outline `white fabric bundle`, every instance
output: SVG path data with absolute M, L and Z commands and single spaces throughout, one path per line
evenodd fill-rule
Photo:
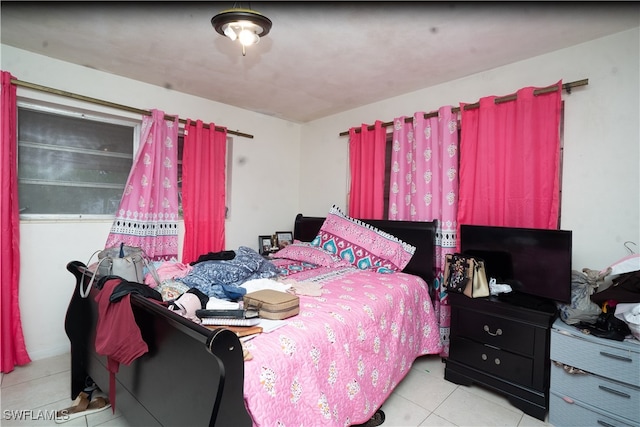
M 627 323 L 633 335 L 636 339 L 640 340 L 640 303 L 618 303 L 616 306 L 615 317 Z

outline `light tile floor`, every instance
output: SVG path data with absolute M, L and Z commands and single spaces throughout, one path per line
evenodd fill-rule
M 382 427 L 419 426 L 546 426 L 550 425 L 525 414 L 510 404 L 504 397 L 477 386 L 459 386 L 444 380 L 444 364 L 439 356 L 423 356 L 415 361 L 410 372 L 382 407 L 387 418 Z M 47 416 L 54 411 L 68 407 L 72 404 L 69 394 L 70 380 L 70 354 L 58 356 L 36 361 L 1 376 L 0 407 L 2 413 L 1 426 L 58 426 Z M 113 415 L 111 409 L 73 419 L 60 426 L 82 426 L 129 427 L 126 419 L 117 411 Z M 23 420 L 15 419 L 19 413 Z

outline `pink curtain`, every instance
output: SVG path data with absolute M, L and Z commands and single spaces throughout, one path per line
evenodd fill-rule
M 350 137 L 349 142 L 350 186 L 348 210 L 350 216 L 361 219 L 382 219 L 384 214 L 384 193 L 386 132 L 381 121 L 376 121 L 373 130 L 369 130 L 367 125 L 363 124 L 357 133 L 358 128 L 351 128 L 349 132 Z
M 173 121 L 165 120 L 165 113 L 158 110 L 151 110 L 152 115 L 143 117 L 140 143 L 116 216 L 106 243 L 106 247 L 118 246 L 122 243 L 142 248 L 152 260 L 166 260 L 177 259 L 178 251 L 178 189 L 177 180 L 178 120 L 176 116 Z
M 12 75 L 7 72 L 1 71 L 1 114 L 0 169 L 1 173 L 0 200 L 0 353 L 0 364 L 1 372 L 6 373 L 11 372 L 16 365 L 24 365 L 31 361 L 26 349 L 21 323 L 19 303 L 20 254 L 18 182 L 17 177 L 17 124 L 16 87 L 11 84 Z
M 214 124 L 210 123 L 208 129 L 204 127 L 202 121 L 193 122 L 189 119 L 185 128 L 182 182 L 183 212 L 185 231 L 182 263 L 188 263 L 194 261 L 201 255 L 224 250 L 225 246 L 226 181 L 226 142 L 227 134 L 226 129 L 217 131 Z
M 447 295 L 442 286 L 444 259 L 447 253 L 453 253 L 456 249 L 456 229 L 458 178 L 458 133 L 457 118 L 449 105 L 439 108 L 437 117 L 425 118 L 422 112 L 415 113 L 412 121 L 406 122 L 405 117 L 395 118 L 394 123 L 392 161 L 390 181 L 389 218 L 393 220 L 426 221 L 437 220 L 436 240 L 435 245 L 436 250 L 434 292 L 434 302 L 439 318 L 440 330 L 443 347 L 442 357 L 448 356 L 449 343 L 450 311 Z
M 558 227 L 559 202 L 559 180 L 561 96 L 562 83 L 558 82 L 556 91 L 534 96 L 532 86 L 517 91 L 517 100 L 496 104 L 493 96 L 480 99 L 480 108 L 467 110 L 461 105 L 462 125 L 458 224 L 492 225 L 554 229 Z

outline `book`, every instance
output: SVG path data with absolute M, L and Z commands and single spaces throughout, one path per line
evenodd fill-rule
M 197 309 L 195 313 L 197 317 L 202 318 L 200 319 L 207 318 L 217 317 L 220 318 L 245 318 L 245 310 L 241 309 Z
M 206 326 L 210 325 L 219 326 L 254 326 L 260 323 L 260 318 L 229 318 L 211 317 L 207 317 L 201 319 L 202 324 Z
M 217 310 L 218 309 L 238 309 L 242 308 L 240 302 L 235 302 L 219 299 L 214 297 L 210 297 L 206 305 L 205 309 Z
M 227 329 L 235 333 L 239 337 L 244 337 L 257 334 L 262 333 L 263 329 L 260 325 L 248 326 L 242 326 L 220 325 L 205 325 L 207 328 L 212 329 L 220 328 Z

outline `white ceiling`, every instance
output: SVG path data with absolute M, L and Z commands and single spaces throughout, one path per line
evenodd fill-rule
M 273 21 L 272 31 L 242 57 L 240 46 L 215 32 L 210 22 L 212 16 L 233 6 L 233 2 L 3 2 L 1 6 L 1 42 L 21 49 L 280 118 L 301 123 L 584 42 L 640 26 L 639 3 L 573 2 L 566 3 L 470 2 L 252 2 L 249 6 Z

